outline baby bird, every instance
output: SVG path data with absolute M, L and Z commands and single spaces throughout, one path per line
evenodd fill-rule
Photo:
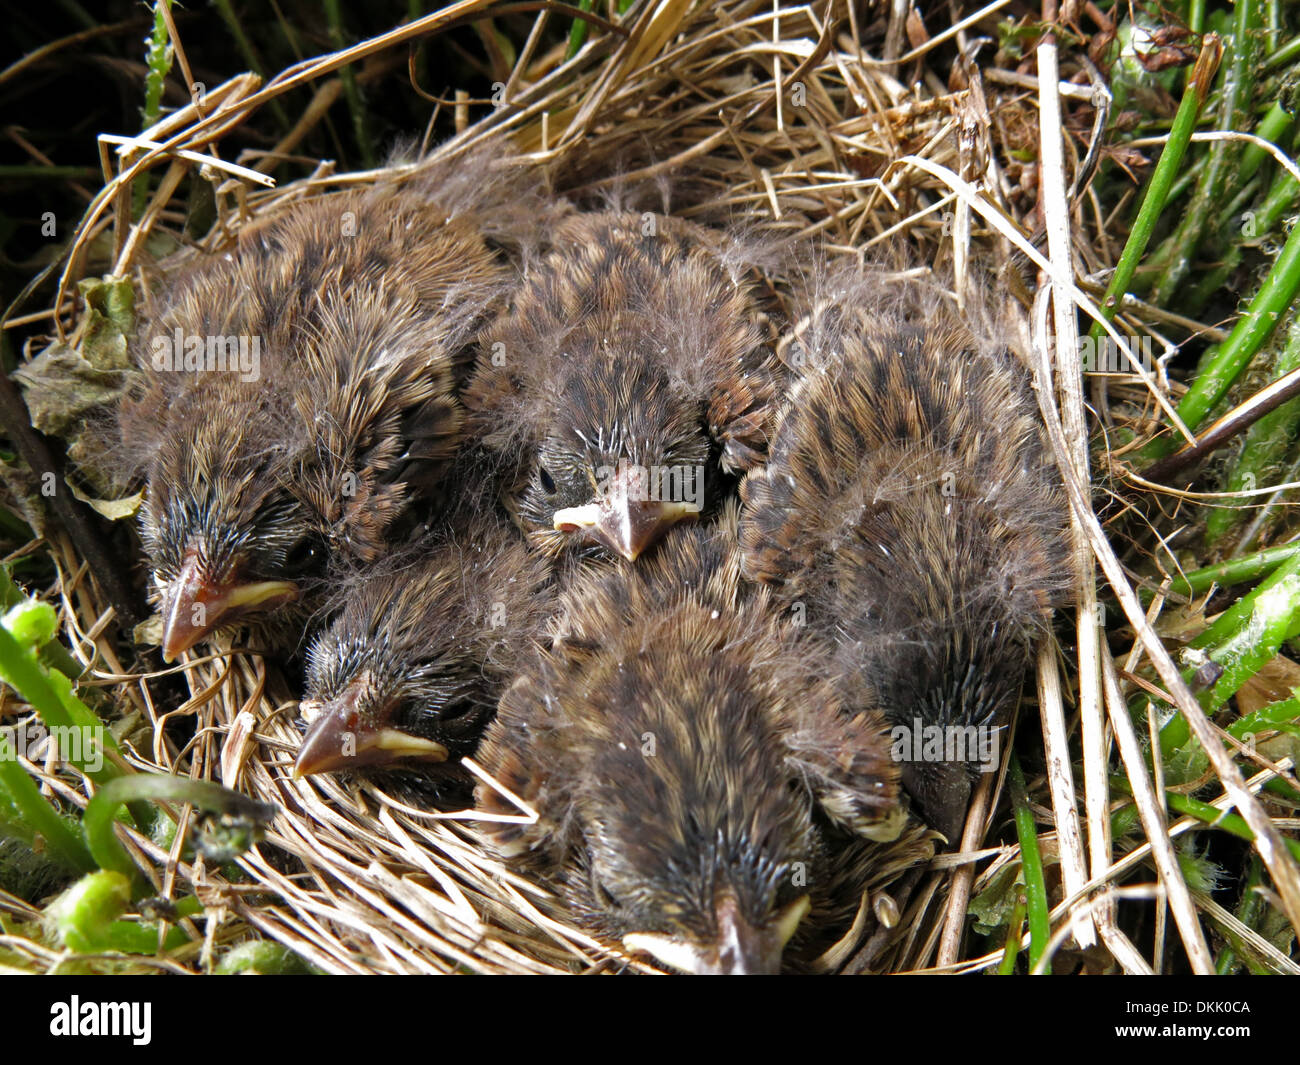
M 299 711 L 309 724 L 294 766 L 294 776 L 353 769 L 406 771 L 406 781 L 422 775 L 455 775 L 457 759 L 473 751 L 520 659 L 543 632 L 549 601 L 544 595 L 548 568 L 504 518 L 486 514 L 430 537 L 414 548 L 342 585 L 336 594 L 338 615 L 310 644 L 305 695 Z
M 633 561 L 675 523 L 709 509 L 726 493 L 726 476 L 749 469 L 762 460 L 774 410 L 778 367 L 765 335 L 751 285 L 734 270 L 722 237 L 695 225 L 661 215 L 605 212 L 570 215 L 555 227 L 550 250 L 526 274 L 508 310 L 481 339 L 476 369 L 465 397 L 475 436 L 502 460 L 510 509 L 537 547 L 554 556 L 567 545 L 598 546 Z
M 788 943 L 808 940 L 827 911 L 842 912 L 832 898 L 840 850 L 863 839 L 894 840 L 903 825 L 882 719 L 872 710 L 845 711 L 813 647 L 795 646 L 792 628 L 767 609 L 766 593 L 742 591 L 732 520 L 721 527 L 688 527 L 672 532 L 655 554 L 635 566 L 625 562 L 581 574 L 564 597 L 554 646 L 527 665 L 504 697 L 479 757 L 496 780 L 529 803 L 540 815 L 535 825 L 492 823 L 486 831 L 495 850 L 553 879 L 579 918 L 600 936 L 684 972 L 745 974 L 778 972 Z M 518 813 L 487 784 L 478 785 L 477 806 L 497 814 Z
M 214 631 L 245 620 L 280 619 L 262 630 L 272 640 L 298 638 L 292 623 L 314 608 L 329 561 L 361 562 L 377 558 L 416 500 L 428 494 L 459 441 L 464 413 L 454 396 L 454 370 L 503 273 L 469 217 L 450 217 L 420 192 L 389 187 L 323 196 L 246 228 L 231 253 L 202 265 L 176 284 L 159 312 L 142 330 L 138 359 L 144 382 L 120 412 L 120 433 L 147 486 L 141 528 L 163 621 L 163 654 L 169 661 Z
M 881 292 L 855 286 L 817 307 L 783 343 L 783 358 L 802 369 L 777 425 L 767 466 L 750 474 L 742 485 L 742 540 L 746 576 L 780 587 L 786 600 L 803 604 L 810 625 L 838 641 L 845 664 L 874 689 L 895 727 L 896 751 L 905 759 L 902 781 L 933 827 L 954 841 L 961 828 L 976 770 L 996 768 L 996 729 L 1006 723 L 1052 609 L 1067 589 L 1067 512 L 1057 478 L 1046 457 L 1027 375 L 1007 351 L 984 344 L 952 312 L 914 291 L 897 307 L 881 311 Z

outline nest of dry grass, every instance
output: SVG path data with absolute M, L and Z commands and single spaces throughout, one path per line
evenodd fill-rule
M 991 4 L 909 51 L 891 27 L 886 37 L 890 60 L 867 49 L 873 30 L 856 22 L 854 5 L 816 3 L 777 11 L 764 0 L 704 3 L 638 3 L 613 26 L 595 29 L 576 58 L 540 48 L 546 9 L 494 101 L 456 101 L 459 134 L 431 151 L 445 160 L 485 148 L 536 167 L 563 192 L 580 198 L 671 179 L 676 214 L 736 218 L 773 239 L 819 239 L 828 258 L 882 258 L 899 242 L 967 289 L 979 260 L 1011 282 L 1030 259 L 1043 267 L 1038 292 L 1007 285 L 1007 304 L 1020 325 L 1016 345 L 1038 370 L 1042 407 L 1078 513 L 1080 614 L 1095 616 L 1094 559 L 1099 560 L 1136 633 L 1134 656 L 1147 653 L 1180 708 L 1190 698 L 1156 637 L 1095 516 L 1086 473 L 1087 434 L 1077 372 L 1053 375 L 1052 352 L 1073 352 L 1073 308 L 1091 303 L 1068 256 L 1090 271 L 1115 261 L 1095 196 L 1072 216 L 1065 199 L 1094 133 L 1090 90 L 960 61 L 941 71 L 928 63 L 941 47 L 967 53 L 1000 4 Z M 328 973 L 533 973 L 649 969 L 584 934 L 545 889 L 513 873 L 479 847 L 469 815 L 434 816 L 365 785 L 346 787 L 329 777 L 293 781 L 288 772 L 298 740 L 294 687 L 259 658 L 236 653 L 191 657 L 178 668 L 191 697 L 165 712 L 154 702 L 159 673 L 138 673 L 119 661 L 106 632 L 108 604 L 66 536 L 54 535 L 68 636 L 125 714 L 136 714 L 129 761 L 143 769 L 215 780 L 280 807 L 262 845 L 238 859 L 239 879 L 134 835 L 128 843 L 163 897 L 192 890 L 207 906 L 192 949 L 172 954 L 166 965 L 202 970 L 217 949 L 255 935 L 275 939 Z M 1207 959 L 1202 922 L 1237 921 L 1205 896 L 1189 890 L 1170 845 L 1172 830 L 1148 785 L 1140 787 L 1142 753 L 1127 721 L 1115 666 L 1095 638 L 1041 655 L 1037 700 L 1050 771 L 1027 782 L 1054 901 L 1054 951 L 1101 944 L 1088 967 L 1150 972 L 1152 951 L 1136 947 L 1122 908 L 1156 904 L 1196 969 Z M 145 135 L 164 147 L 103 151 L 112 176 L 83 219 L 60 282 L 54 326 L 76 344 L 85 329 L 73 296 L 91 240 L 110 230 L 117 276 L 138 276 L 150 232 L 178 226 L 173 196 L 185 172 L 199 166 L 216 187 L 219 221 L 200 246 L 215 251 L 252 220 L 335 187 L 397 177 L 401 167 L 340 175 L 323 162 L 311 177 L 274 189 L 260 176 L 270 159 L 292 152 L 313 114 L 265 159 L 221 160 L 222 137 L 288 87 L 307 81 L 329 87 L 333 71 L 491 11 L 493 4 L 468 0 L 392 33 L 286 71 L 263 87 L 249 74 L 231 80 Z M 933 857 L 933 842 L 917 829 L 883 853 L 872 897 L 888 892 L 911 867 L 923 872 L 897 924 L 899 934 L 874 964 L 885 971 L 990 969 L 1003 952 L 979 953 L 962 935 L 971 899 L 1002 880 L 1022 860 L 1013 828 L 995 815 L 1006 780 L 1006 764 L 985 780 L 958 852 Z M 1300 881 L 1271 823 L 1226 755 L 1211 766 L 1257 835 L 1282 908 L 1297 922 Z M 1144 838 L 1118 849 L 1109 837 L 1108 753 L 1112 731 L 1144 818 Z M 1150 380 L 1123 374 L 1110 378 L 1114 394 L 1137 400 L 1135 422 L 1151 428 L 1162 411 Z M 68 803 L 85 805 L 85 782 L 33 766 L 32 770 Z M 1233 931 L 1279 969 L 1296 971 L 1295 962 L 1239 922 Z M 157 188 L 137 226 L 130 223 L 131 189 L 149 171 Z M 1039 746 L 1031 694 L 1020 715 L 1022 741 Z M 166 725 L 189 718 L 193 737 L 178 746 Z M 32 947 L 32 964 L 51 968 L 58 958 Z M 1043 145 L 1041 169 L 1016 162 Z M 856 927 L 837 960 L 854 955 Z M 1047 293 L 1061 300 L 1049 319 Z

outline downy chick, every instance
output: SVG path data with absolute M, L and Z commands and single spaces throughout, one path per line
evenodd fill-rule
M 584 573 L 563 597 L 555 645 L 526 666 L 504 697 L 479 759 L 498 781 L 537 809 L 540 819 L 533 825 L 494 823 L 484 829 L 496 851 L 553 879 L 581 921 L 603 938 L 687 973 L 776 973 L 792 939 L 797 950 L 816 936 L 827 913 L 843 914 L 840 850 L 896 837 L 903 823 L 882 719 L 872 710 L 845 711 L 825 659 L 796 642 L 792 628 L 769 610 L 765 591 L 749 595 L 740 585 L 733 510 L 721 527 L 681 527 L 647 560 Z M 478 785 L 477 806 L 499 814 L 518 812 L 487 784 Z
M 454 368 L 501 282 L 503 272 L 468 216 L 450 217 L 421 192 L 387 187 L 331 195 L 293 206 L 245 230 L 231 253 L 201 265 L 179 280 L 141 333 L 138 357 L 145 383 L 120 411 L 120 433 L 146 484 L 142 534 L 162 619 L 164 657 L 172 659 L 210 633 L 246 620 L 265 622 L 259 634 L 273 644 L 297 640 L 296 623 L 318 606 L 322 575 L 330 564 L 376 559 L 418 500 L 425 499 L 459 442 L 464 414 L 454 395 Z
M 474 435 L 503 462 L 508 505 L 535 544 L 553 556 L 567 546 L 598 546 L 633 561 L 676 522 L 713 508 L 725 493 L 729 475 L 752 468 L 764 456 L 777 388 L 776 367 L 751 286 L 729 262 L 725 238 L 695 225 L 661 215 L 607 212 L 569 215 L 553 232 L 551 250 L 529 269 L 508 310 L 482 338 L 476 370 L 466 394 Z
M 748 577 L 781 587 L 785 601 L 801 603 L 811 626 L 837 640 L 847 669 L 875 691 L 895 727 L 896 751 L 905 761 L 902 781 L 934 828 L 956 840 L 978 769 L 995 769 L 998 731 L 1008 720 L 1052 608 L 1061 603 L 1067 588 L 1067 511 L 1055 472 L 1045 452 L 1028 377 L 1009 352 L 977 340 L 969 326 L 918 288 L 884 308 L 879 287 L 860 283 L 819 304 L 782 344 L 783 357 L 801 370 L 777 425 L 767 466 L 750 474 L 741 487 L 744 564 Z
M 294 776 L 348 770 L 400 774 L 408 792 L 416 778 L 466 783 L 457 759 L 473 752 L 519 662 L 541 637 L 551 604 L 546 592 L 547 568 L 505 518 L 487 513 L 432 535 L 398 557 L 344 582 L 336 594 L 337 615 L 310 645 L 302 716 L 309 723 L 294 768 Z

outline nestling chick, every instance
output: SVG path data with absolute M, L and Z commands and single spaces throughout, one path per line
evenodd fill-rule
M 561 627 L 552 649 L 529 664 L 505 695 L 479 758 L 496 779 L 531 804 L 540 817 L 534 825 L 494 823 L 485 829 L 495 850 L 554 879 L 578 916 L 599 935 L 686 973 L 776 973 L 790 940 L 805 941 L 836 903 L 837 851 L 862 839 L 895 839 L 903 823 L 882 719 L 873 710 L 845 713 L 823 659 L 809 646 L 796 646 L 792 629 L 767 609 L 766 592 L 746 596 L 740 585 L 733 512 L 726 526 L 676 529 L 647 561 L 584 574 L 562 599 Z M 491 787 L 479 784 L 477 806 L 495 813 L 517 813 Z
M 345 583 L 335 596 L 340 608 L 332 623 L 311 643 L 302 715 L 309 723 L 294 769 L 295 776 L 339 770 L 407 770 L 424 774 L 457 769 L 452 763 L 474 750 L 520 660 L 542 634 L 550 602 L 543 594 L 548 569 L 505 518 L 480 516 L 455 531 L 438 533 L 401 557 Z
M 783 344 L 783 357 L 802 369 L 779 420 L 766 469 L 753 472 L 742 485 L 742 540 L 746 575 L 782 587 L 785 599 L 803 603 L 810 626 L 835 637 L 847 662 L 873 687 L 891 720 L 905 765 L 902 781 L 933 826 L 955 841 L 978 768 L 995 769 L 994 741 L 1013 707 L 1052 607 L 1060 604 L 1067 587 L 1067 512 L 1055 473 L 1046 457 L 1027 375 L 1008 352 L 981 343 L 952 312 L 914 291 L 910 306 L 876 312 L 881 296 L 857 287 L 818 307 Z
M 764 334 L 751 286 L 729 266 L 723 237 L 692 224 L 660 215 L 609 212 L 571 215 L 554 229 L 551 250 L 529 270 L 509 309 L 481 339 L 476 370 L 466 394 L 474 434 L 501 457 L 509 483 L 507 503 L 535 544 L 552 555 L 569 545 L 597 545 L 633 561 L 674 523 L 709 509 L 725 492 L 725 475 L 751 468 L 763 458 L 773 413 L 777 365 Z
M 449 216 L 419 193 L 386 188 L 332 195 L 300 204 L 244 231 L 232 252 L 181 279 L 141 334 L 137 360 L 145 382 L 120 413 L 121 436 L 147 486 L 141 527 L 163 621 L 163 655 L 171 660 L 208 634 L 246 619 L 273 622 L 263 636 L 297 638 L 292 621 L 314 608 L 326 564 L 376 558 L 415 500 L 426 497 L 458 443 L 464 414 L 453 394 L 455 365 L 501 280 L 502 271 L 469 218 Z

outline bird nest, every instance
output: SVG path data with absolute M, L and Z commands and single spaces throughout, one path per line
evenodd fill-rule
M 1019 350 L 1037 368 L 1041 406 L 1076 509 L 1081 586 L 1091 585 L 1094 556 L 1121 595 L 1145 654 L 1168 661 L 1098 523 L 1078 471 L 1087 440 L 1077 372 L 1053 378 L 1046 351 L 1074 352 L 1073 307 L 1096 305 L 1073 281 L 1069 247 L 1090 270 L 1111 265 L 1115 248 L 1068 220 L 1069 181 L 1085 182 L 1092 161 L 1072 148 L 1095 139 L 1092 90 L 978 65 L 970 59 L 1000 4 L 974 10 L 938 35 L 905 37 L 900 21 L 864 26 L 858 5 L 817 3 L 777 10 L 766 0 L 697 3 L 663 0 L 599 22 L 574 58 L 540 45 L 545 20 L 570 16 L 543 8 L 509 78 L 485 101 L 453 100 L 459 133 L 430 151 L 447 162 L 482 151 L 532 167 L 558 191 L 582 201 L 633 189 L 663 192 L 673 213 L 706 220 L 739 219 L 764 241 L 815 241 L 829 260 L 886 260 L 906 244 L 908 261 L 936 264 L 962 299 L 982 288 L 976 270 L 1001 269 Z M 200 971 L 220 949 L 255 936 L 277 940 L 326 973 L 653 971 L 650 966 L 601 944 L 577 926 L 551 892 L 512 871 L 481 847 L 472 814 L 432 814 L 364 783 L 290 774 L 298 741 L 296 678 L 241 650 L 187 657 L 168 671 L 119 660 L 102 583 L 64 533 L 50 532 L 68 635 L 122 714 L 129 761 L 140 769 L 213 780 L 279 807 L 261 843 L 237 859 L 239 876 L 185 855 L 179 836 L 169 847 L 121 828 L 132 855 L 164 898 L 194 891 L 206 908 L 190 927 L 195 942 L 158 963 Z M 1150 834 L 1112 849 L 1108 821 L 1115 800 L 1107 784 L 1106 709 L 1125 711 L 1105 649 L 1084 644 L 1040 655 L 1037 700 L 1028 692 L 1020 713 L 1020 748 L 1040 746 L 1032 716 L 1041 714 L 1049 773 L 1029 776 L 1023 807 L 1034 812 L 1053 898 L 1053 952 L 1103 944 L 1094 968 L 1151 969 L 1116 913 L 1127 897 L 1167 899 L 1173 911 L 1236 920 L 1186 883 L 1171 850 L 1163 811 L 1140 785 L 1132 788 Z M 117 277 L 139 277 L 150 235 L 175 224 L 173 196 L 184 173 L 198 167 L 215 186 L 219 220 L 199 247 L 216 252 L 249 222 L 333 189 L 401 178 L 406 162 L 363 173 L 339 173 L 322 161 L 310 177 L 273 189 L 256 159 L 251 168 L 221 158 L 222 137 L 288 89 L 492 12 L 494 4 L 467 0 L 373 40 L 295 66 L 265 84 L 246 74 L 210 91 L 142 137 L 164 146 L 105 152 L 115 170 L 83 220 L 59 283 L 58 332 L 79 343 L 89 328 L 73 295 L 91 240 L 111 230 Z M 852 968 L 875 914 L 896 928 L 870 962 L 877 971 L 993 969 L 1004 952 L 979 952 L 963 934 L 972 902 L 1013 879 L 1022 859 L 1013 825 L 996 813 L 1007 778 L 1005 757 L 1001 771 L 982 780 L 961 845 L 937 855 L 933 837 L 917 827 L 881 851 L 861 916 L 828 963 Z M 1294 921 L 1297 874 L 1275 850 L 1276 832 L 1227 755 L 1210 766 L 1261 839 L 1260 852 Z M 66 768 L 28 767 L 65 801 L 84 806 L 89 785 Z M 156 190 L 136 225 L 129 220 L 133 183 L 152 170 Z M 1154 396 L 1149 373 L 1113 375 L 1112 394 Z M 1189 958 L 1205 951 L 1195 918 L 1176 922 Z M 1281 967 L 1295 964 L 1245 926 L 1233 930 Z M 1037 293 L 1013 284 L 1031 260 L 1047 279 Z M 778 306 L 792 281 L 777 268 L 767 277 Z M 906 880 L 902 913 L 891 919 L 887 898 Z M 1135 886 L 1130 872 L 1146 861 L 1161 874 Z M 1019 162 L 1039 148 L 1057 142 L 1037 169 Z M 1029 178 L 1041 182 L 1048 215 L 1027 218 L 1041 194 Z M 1162 407 L 1148 397 L 1143 422 L 1150 430 Z M 1116 736 L 1127 767 L 1138 740 Z M 291 154 L 301 129 L 266 157 Z M 1050 320 L 1044 293 L 1054 288 L 1061 302 Z M 1052 243 L 1041 251 L 1034 234 L 1046 223 Z M 939 53 L 956 59 L 944 70 L 930 62 Z M 1080 611 L 1095 610 L 1095 595 L 1084 595 Z M 40 966 L 59 959 L 33 950 Z M 1081 816 L 1093 849 L 1085 855 Z M 176 698 L 178 676 L 190 697 Z

